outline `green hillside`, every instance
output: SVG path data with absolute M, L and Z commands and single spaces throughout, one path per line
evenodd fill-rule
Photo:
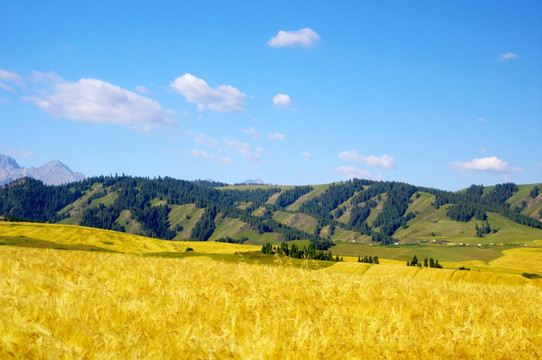
M 443 245 L 447 243 L 473 245 L 509 244 L 514 245 L 542 243 L 542 223 L 538 216 L 542 206 L 542 193 L 533 197 L 535 186 L 542 188 L 542 184 L 521 185 L 503 184 L 489 187 L 473 186 L 455 193 L 418 187 L 404 183 L 361 180 L 301 187 L 262 185 L 223 186 L 219 183 L 191 182 L 168 178 L 149 179 L 124 177 L 99 177 L 61 186 L 48 187 L 33 179 L 25 179 L 0 187 L 0 216 L 13 220 L 22 220 L 87 226 L 176 241 L 183 240 L 214 241 L 225 239 L 261 245 L 267 243 L 278 244 L 283 241 L 306 240 L 324 244 L 330 240 L 339 246 L 343 244 L 389 245 L 398 243 L 402 245 L 415 244 Z
M 310 233 L 314 232 L 318 223 L 318 221 L 314 218 L 305 214 L 299 213 L 294 214 L 280 211 L 273 212 L 273 218 L 278 221 L 289 226 L 291 226 L 300 230 Z
M 300 206 L 304 203 L 316 197 L 321 194 L 326 190 L 329 188 L 330 184 L 325 184 L 321 185 L 315 185 L 313 186 L 314 190 L 309 193 L 304 195 L 292 204 L 287 207 L 286 209 L 290 211 L 298 211 Z

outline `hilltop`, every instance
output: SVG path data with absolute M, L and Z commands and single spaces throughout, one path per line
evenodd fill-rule
M 258 245 L 296 240 L 311 240 L 324 250 L 334 243 L 382 244 L 456 243 L 467 244 L 529 243 L 542 239 L 541 221 L 542 203 L 541 184 L 524 185 L 502 184 L 491 187 L 476 186 L 457 192 L 418 187 L 403 183 L 353 179 L 349 181 L 322 185 L 289 187 L 268 185 L 232 186 L 210 181 L 186 181 L 167 178 L 105 177 L 101 176 L 59 186 L 46 186 L 42 182 L 29 178 L 20 179 L 0 188 L 0 216 L 10 219 L 87 226 L 170 240 L 224 241 Z
M 7 219 L 88 226 L 169 240 L 216 241 L 262 245 L 266 243 L 278 244 L 284 241 L 310 241 L 319 249 L 327 249 L 334 244 L 348 250 L 353 245 L 425 244 L 430 245 L 476 245 L 505 244 L 509 245 L 528 244 L 542 240 L 542 203 L 541 184 L 517 185 L 510 183 L 487 187 L 474 185 L 456 193 L 402 183 L 353 179 L 345 182 L 310 186 L 280 186 L 268 185 L 232 186 L 210 181 L 186 181 L 168 178 L 105 177 L 101 176 L 59 186 L 48 186 L 39 181 L 29 178 L 20 179 L 0 188 L 0 216 Z

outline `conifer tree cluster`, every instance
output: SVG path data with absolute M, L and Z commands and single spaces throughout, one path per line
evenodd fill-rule
M 279 246 L 274 246 L 269 243 L 263 245 L 261 250 L 263 254 L 270 255 L 276 254 L 293 258 L 300 259 L 327 260 L 325 261 L 344 261 L 343 257 L 338 257 L 340 256 L 333 257 L 331 251 L 317 251 L 311 242 L 308 247 L 299 248 L 295 243 L 290 246 L 285 242 L 282 242 Z
M 237 219 L 247 224 L 259 234 L 274 232 L 281 235 L 283 241 L 300 240 L 310 240 L 315 250 L 328 250 L 333 244 L 330 238 L 343 230 L 351 231 L 370 237 L 372 241 L 387 245 L 399 242 L 394 236 L 399 228 L 407 228 L 410 221 L 419 215 L 408 210 L 414 198 L 420 196 L 420 192 L 433 195 L 435 209 L 447 204 L 446 214 L 453 220 L 467 222 L 475 219 L 483 222 L 475 225 L 477 236 L 484 236 L 497 230 L 486 221 L 490 213 L 497 213 L 516 223 L 542 229 L 542 222 L 521 212 L 540 194 L 539 186 L 533 186 L 528 197 L 512 208 L 507 201 L 519 188 L 513 183 L 501 184 L 490 188 L 474 185 L 464 191 L 452 192 L 414 186 L 403 183 L 353 179 L 345 182 L 331 184 L 325 191 L 315 194 L 301 204 L 297 210 L 287 210 L 286 207 L 315 189 L 309 185 L 287 189 L 276 187 L 265 187 L 248 190 L 224 188 L 225 184 L 199 180 L 190 182 L 166 177 L 153 179 L 127 176 L 123 175 L 89 178 L 79 182 L 55 186 L 48 186 L 37 180 L 26 178 L 17 180 L 0 188 L 0 219 L 15 221 L 27 221 L 55 223 L 71 217 L 74 224 L 118 231 L 128 231 L 147 236 L 164 239 L 175 239 L 187 222 L 182 223 L 170 212 L 178 206 L 192 204 L 199 209 L 204 209 L 203 216 L 197 219 L 189 235 L 191 240 L 207 241 L 215 232 L 219 220 L 224 218 Z M 303 231 L 298 227 L 278 221 L 274 216 L 277 211 L 306 214 L 318 221 L 314 231 Z M 322 231 L 326 226 L 329 231 L 323 236 Z M 226 243 L 234 240 L 225 238 Z M 379 214 L 369 221 L 375 213 Z M 169 222 L 176 218 L 176 223 Z
M 484 235 L 488 235 L 488 234 L 497 232 L 497 229 L 491 227 L 488 221 L 486 219 L 485 223 L 482 223 L 479 227 L 478 224 L 475 224 L 476 236 L 479 237 L 483 237 Z
M 379 264 L 379 261 L 378 256 L 373 256 L 375 257 L 365 255 L 362 259 L 359 255 L 357 262 L 366 263 Z
M 420 263 L 416 255 L 414 255 L 411 261 L 407 261 L 407 266 L 411 266 L 435 268 L 442 268 L 442 265 L 440 265 L 438 259 L 436 260 L 432 258 L 429 259 L 429 261 L 426 257 L 423 261 L 423 266 L 421 261 Z

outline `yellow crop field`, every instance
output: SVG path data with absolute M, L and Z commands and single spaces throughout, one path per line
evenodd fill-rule
M 23 223 L 0 222 L 0 237 L 22 237 L 64 245 L 80 245 L 91 246 L 103 249 L 127 253 L 175 252 L 184 252 L 188 246 L 193 248 L 195 252 L 226 254 L 250 251 L 258 251 L 262 247 L 246 245 L 211 242 L 167 241 L 111 231 L 70 225 Z
M 525 272 L 542 273 L 542 252 L 540 248 L 529 248 L 525 247 L 525 248 L 512 249 L 503 251 L 504 255 L 490 262 L 490 265 L 496 267 L 501 267 L 514 270 L 518 272 Z
M 0 246 L 0 358 L 91 359 L 170 359 L 187 358 L 224 359 L 409 359 L 536 359 L 542 357 L 542 292 L 538 286 L 491 284 L 447 281 L 443 279 L 397 276 L 403 270 L 414 274 L 418 269 L 387 265 L 370 266 L 363 274 L 353 271 L 354 263 L 338 264 L 335 271 L 224 262 L 198 258 L 182 259 L 150 258 L 121 254 L 35 249 Z

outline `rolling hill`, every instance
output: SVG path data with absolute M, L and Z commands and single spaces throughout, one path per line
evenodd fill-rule
M 49 186 L 30 178 L 19 179 L 0 188 L 0 217 L 11 220 L 54 223 L 86 226 L 169 240 L 227 241 L 257 245 L 295 240 L 311 240 L 315 246 L 325 249 L 332 245 L 330 239 L 337 245 L 348 243 L 371 245 L 408 244 L 427 244 L 432 245 L 455 244 L 488 246 L 492 244 L 521 245 L 542 241 L 542 223 L 540 219 L 542 196 L 538 191 L 542 184 L 518 185 L 508 183 L 490 187 L 474 186 L 456 193 L 393 182 L 373 181 L 356 179 L 339 183 L 299 187 L 266 185 L 234 186 L 208 181 L 193 182 L 166 178 L 151 179 L 124 176 L 120 177 L 96 177 L 65 185 Z

